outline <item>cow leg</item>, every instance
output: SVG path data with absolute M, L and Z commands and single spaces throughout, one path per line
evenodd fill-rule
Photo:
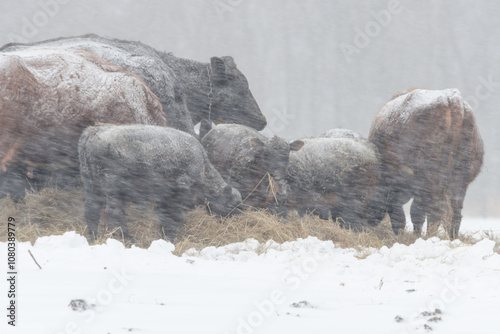
M 334 209 L 331 210 L 332 215 L 333 219 L 342 218 L 338 220 L 341 222 L 341 227 L 347 228 L 358 232 L 363 230 L 363 219 L 362 215 L 363 201 L 361 197 L 359 196 L 355 186 L 351 186 L 343 190 L 342 196 L 338 196 L 334 201 L 330 201 L 330 205 L 335 204 Z M 335 217 L 333 216 L 335 213 Z
M 330 217 L 330 210 L 318 209 L 318 207 L 315 211 L 319 218 L 323 220 L 328 220 Z
M 438 231 L 439 226 L 443 219 L 444 215 L 444 209 L 446 204 L 443 192 L 441 191 L 437 191 L 432 193 L 431 200 L 428 210 L 427 215 L 427 235 L 430 236 L 435 235 Z
M 94 243 L 97 238 L 98 228 L 102 209 L 105 203 L 105 197 L 101 194 L 97 192 L 91 191 L 85 191 L 85 195 L 84 214 L 88 230 L 88 236 L 90 241 Z
M 9 170 L 5 173 L 0 173 L 0 198 L 9 195 L 16 204 L 20 199 L 25 197 L 27 189 L 30 189 L 30 183 L 26 179 L 25 174 L 25 170 L 22 165 L 16 165 L 18 164 L 9 166 Z
M 403 229 L 404 231 L 404 229 L 406 225 L 406 220 L 402 205 L 390 205 L 388 209 L 388 212 L 393 230 L 395 234 L 399 235 Z
M 307 213 L 308 210 L 305 208 L 301 206 L 296 209 L 298 214 L 299 214 L 300 217 L 304 217 Z
M 392 228 L 395 234 L 399 234 L 405 229 L 406 223 L 406 218 L 403 209 L 403 205 L 411 199 L 413 191 L 410 185 L 403 185 L 399 184 L 392 187 L 387 195 L 387 212 L 390 218 Z
M 177 233 L 178 228 L 184 221 L 184 213 L 186 210 L 194 208 L 194 195 L 192 191 L 188 189 L 179 189 L 172 192 L 168 192 L 158 204 L 157 212 L 160 223 L 160 230 L 163 235 L 166 236 L 169 241 L 173 243 Z
M 15 142 L 14 142 L 5 155 L 4 155 L 0 161 L 0 166 L 3 172 L 7 172 L 6 164 L 14 159 L 18 152 L 19 148 L 19 142 L 17 141 Z
M 121 193 L 117 192 L 115 193 L 107 194 L 106 203 L 106 209 L 105 209 L 107 225 L 109 230 L 114 231 L 113 235 L 115 236 L 123 237 L 124 241 L 132 241 L 126 222 L 126 217 L 125 213 L 126 201 L 124 197 Z
M 330 208 L 330 213 L 333 221 L 338 222 L 340 227 L 348 229 L 350 226 L 348 222 L 349 220 L 345 215 L 345 213 L 343 209 L 343 204 L 342 199 L 339 198 L 339 199 L 335 205 Z
M 351 229 L 353 226 L 353 220 L 352 218 L 347 211 L 344 206 L 343 203 L 337 203 L 336 207 L 331 209 L 332 219 L 338 221 L 339 221 L 340 227 L 348 229 Z
M 341 227 L 348 228 L 354 231 L 359 232 L 363 231 L 364 229 L 361 216 L 359 212 L 357 207 L 343 207 L 336 212 L 341 218 Z
M 423 196 L 415 196 L 411 205 L 410 214 L 415 234 L 420 236 L 422 232 L 422 227 L 425 221 L 426 215 L 427 205 L 426 201 Z
M 30 165 L 28 165 L 27 173 L 27 177 L 31 179 L 33 179 L 34 175 L 34 166 Z
M 344 228 L 345 226 L 342 220 L 341 218 L 340 220 L 341 215 L 340 212 L 339 207 L 338 205 L 330 209 L 332 220 L 336 222 L 337 221 L 339 222 L 340 226 Z
M 169 241 L 173 243 L 175 239 L 177 232 L 179 226 L 183 220 L 183 215 L 180 211 L 180 208 L 167 207 L 163 206 L 158 208 L 157 212 L 160 223 L 160 231 Z
M 458 237 L 458 233 L 460 228 L 462 218 L 462 214 L 463 204 L 467 188 L 467 184 L 461 184 L 456 191 L 452 194 L 451 202 L 452 210 L 452 220 L 449 235 L 451 239 L 455 239 Z
M 366 211 L 367 221 L 368 225 L 373 226 L 378 226 L 385 216 L 387 212 L 388 208 L 388 200 L 390 192 L 390 187 L 383 185 L 379 185 L 376 190 L 371 201 L 368 205 Z

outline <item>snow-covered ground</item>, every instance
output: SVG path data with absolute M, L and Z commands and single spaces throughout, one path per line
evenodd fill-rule
M 352 249 L 337 248 L 332 242 L 322 241 L 312 237 L 282 244 L 271 242 L 264 244 L 251 240 L 218 248 L 210 247 L 200 251 L 190 251 L 181 257 L 171 255 L 174 246 L 164 241 L 155 241 L 149 249 L 127 248 L 115 240 L 109 240 L 105 245 L 89 246 L 85 238 L 70 231 L 62 236 L 42 237 L 34 244 L 18 243 L 17 328 L 6 325 L 8 318 L 3 315 L 0 327 L 1 333 L 188 333 L 412 333 L 500 333 L 500 255 L 493 252 L 494 242 L 486 238 L 472 246 L 437 239 L 421 240 L 410 246 L 397 245 L 360 253 Z M 500 219 L 464 219 L 463 231 L 490 230 L 500 233 Z M 7 280 L 1 279 L 0 291 L 4 314 L 7 305 Z M 6 243 L 0 243 L 0 260 L 7 262 Z M 39 269 L 29 254 L 29 249 L 43 269 Z

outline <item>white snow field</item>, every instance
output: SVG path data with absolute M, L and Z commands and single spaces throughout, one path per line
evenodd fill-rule
M 7 280 L 2 278 L 0 286 L 3 313 L 0 333 L 89 333 L 93 334 L 148 333 L 356 333 L 500 333 L 500 255 L 494 252 L 495 242 L 487 238 L 482 231 L 475 234 L 483 239 L 473 246 L 432 238 L 425 241 L 421 239 L 409 246 L 397 244 L 390 248 L 370 249 L 363 252 L 339 248 L 329 241 L 320 241 L 313 237 L 280 244 L 270 241 L 264 244 L 251 240 L 218 248 L 209 247 L 200 251 L 190 250 L 181 257 L 172 255 L 173 245 L 162 240 L 153 242 L 149 249 L 125 248 L 121 243 L 110 239 L 105 245 L 89 246 L 85 238 L 71 231 L 63 235 L 39 238 L 35 244 L 19 243 L 17 253 L 18 269 L 16 327 L 7 325 Z M 500 221 L 493 219 L 465 219 L 462 226 L 467 231 L 491 230 L 490 234 L 500 232 Z M 0 259 L 7 264 L 6 243 L 0 243 Z M 42 269 L 38 268 L 27 251 L 32 252 Z

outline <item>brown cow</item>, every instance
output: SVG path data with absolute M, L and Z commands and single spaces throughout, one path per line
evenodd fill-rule
M 32 174 L 33 167 L 40 166 L 50 169 L 78 165 L 77 147 L 79 136 L 86 127 L 98 122 L 127 124 L 137 123 L 166 126 L 166 120 L 163 113 L 161 103 L 139 77 L 116 66 L 88 51 L 42 48 L 34 50 L 27 50 L 0 54 L 0 167 L 5 173 L 8 163 L 25 162 L 29 165 L 28 175 Z
M 478 131 L 472 108 L 465 102 L 457 89 L 433 90 L 415 89 L 397 95 L 382 108 L 372 123 L 369 138 L 378 148 L 381 160 L 381 174 L 376 199 L 372 204 L 371 224 L 377 224 L 387 212 L 390 217 L 393 230 L 398 234 L 405 226 L 405 217 L 402 205 L 412 198 L 411 217 L 415 233 L 420 234 L 426 215 L 429 229 L 436 228 L 439 222 L 452 223 L 449 232 L 451 238 L 457 238 L 461 221 L 461 210 L 468 185 L 474 180 L 481 168 L 483 160 L 483 143 Z M 444 215 L 451 205 L 450 218 Z

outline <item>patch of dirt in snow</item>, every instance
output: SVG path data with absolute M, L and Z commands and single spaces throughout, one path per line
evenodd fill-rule
M 88 302 L 83 299 L 72 299 L 68 306 L 74 311 L 81 312 L 91 309 L 93 309 L 95 308 L 95 304 L 88 303 Z
M 318 308 L 307 301 L 305 300 L 303 301 L 291 303 L 290 307 L 297 308 L 311 308 L 313 309 Z

